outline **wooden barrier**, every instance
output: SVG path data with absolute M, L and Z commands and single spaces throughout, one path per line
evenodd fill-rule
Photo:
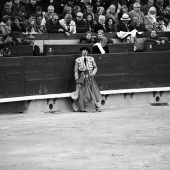
M 0 92 L 0 98 L 3 98 L 21 96 L 44 95 L 51 94 L 64 94 L 69 93 L 75 90 L 74 69 L 74 60 L 81 55 L 57 55 L 55 56 L 25 57 L 23 58 L 0 58 L 0 67 L 1 71 L 0 78 L 1 83 L 0 84 L 1 89 Z M 170 87 L 170 56 L 169 58 L 170 52 L 148 52 L 142 53 L 135 52 L 131 53 L 122 53 L 99 55 L 91 55 L 94 57 L 98 67 L 98 71 L 96 77 L 95 77 L 101 91 L 129 89 L 155 88 L 164 87 Z
M 163 44 L 158 45 L 155 41 L 155 43 L 153 42 L 145 42 L 144 45 L 144 51 L 148 52 L 151 51 L 169 51 L 170 49 L 170 42 L 166 42 L 163 46 Z
M 85 46 L 92 50 L 93 44 L 79 44 L 73 45 L 74 44 L 70 45 L 44 45 L 44 55 L 49 55 L 49 54 L 53 55 L 66 54 L 80 54 L 81 52 L 80 53 L 80 48 Z M 129 52 L 133 52 L 134 50 L 134 44 L 132 43 L 123 43 L 121 44 L 108 44 L 109 49 L 110 53 Z

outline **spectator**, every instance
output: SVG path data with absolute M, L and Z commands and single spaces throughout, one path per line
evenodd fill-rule
M 141 12 L 142 10 L 141 0 L 134 0 L 134 3 L 132 3 L 129 7 L 128 11 L 130 12 L 131 11 L 134 9 L 134 5 L 136 3 L 140 4 L 140 8 Z
M 26 9 L 28 16 L 28 17 L 32 15 L 35 15 L 36 11 L 36 7 L 39 6 L 35 3 L 37 3 L 36 0 L 30 0 L 30 2 L 26 5 Z
M 82 12 L 78 12 L 76 16 L 75 22 L 76 26 L 76 33 L 83 33 L 87 32 L 87 25 L 85 21 L 84 19 L 83 21 L 83 13 Z
M 116 13 L 116 9 L 115 5 L 111 4 L 113 5 L 109 5 L 111 6 L 107 9 L 106 14 L 106 20 L 108 20 L 108 18 L 113 18 L 113 19 L 116 24 L 118 23 L 118 14 Z
M 101 7 L 104 9 L 104 5 L 103 0 L 93 0 L 92 3 L 94 13 L 95 15 L 98 11 L 98 8 Z
M 75 20 L 78 12 L 81 12 L 81 7 L 79 6 L 74 6 L 72 14 L 73 20 Z
M 3 17 L 3 16 L 8 15 L 12 20 L 15 16 L 15 14 L 13 10 L 12 9 L 12 4 L 10 2 L 6 2 L 4 5 L 4 8 L 1 13 L 2 15 L 2 19 Z
M 141 5 L 138 3 L 134 3 L 133 8 L 135 8 L 131 11 L 129 13 L 132 23 L 133 21 L 133 17 L 138 17 L 139 19 L 139 21 L 142 25 L 144 22 L 144 15 L 142 11 L 141 13 Z
M 44 19 L 43 15 L 36 15 L 36 24 L 38 28 L 38 32 L 41 33 L 45 33 L 46 31 L 46 27 L 44 23 Z
M 89 31 L 94 32 L 94 30 L 96 23 L 93 19 L 93 17 L 92 13 L 87 13 L 86 16 L 85 21 L 86 19 L 87 29 Z
M 15 16 L 17 16 L 21 18 L 21 21 L 23 21 L 27 19 L 28 17 L 28 15 L 24 6 L 22 4 L 21 6 L 20 0 L 14 0 L 13 5 L 12 7 L 14 12 L 15 12 Z
M 164 14 L 164 0 L 156 0 L 156 6 L 157 16 L 163 16 Z
M 78 93 L 74 99 L 72 94 L 71 96 L 75 101 L 75 105 L 76 105 L 78 109 L 75 111 L 83 112 L 87 112 L 85 109 L 87 103 L 92 102 L 93 105 L 95 109 L 95 111 L 101 112 L 97 103 L 98 102 L 101 100 L 101 95 L 98 87 L 94 79 L 94 77 L 97 71 L 97 67 L 95 61 L 93 57 L 88 56 L 88 51 L 89 53 L 90 49 L 86 47 L 79 48 L 83 55 L 75 60 L 74 72 L 77 89 Z M 74 93 L 75 92 L 71 93 L 74 94 Z
M 15 43 L 13 39 L 13 34 L 11 33 L 9 34 L 7 34 L 3 36 L 3 40 L 2 41 L 5 46 L 8 46 L 16 44 Z
M 131 20 L 129 16 L 129 14 L 125 13 L 121 16 L 123 17 L 119 20 L 121 20 L 117 25 L 117 32 L 123 31 L 124 32 L 129 32 L 130 28 L 129 30 L 130 19 Z
M 142 10 L 144 14 L 144 16 L 149 14 L 148 13 L 148 12 L 151 7 L 154 6 L 154 0 L 148 0 L 147 4 L 142 7 Z
M 147 42 L 154 42 L 158 44 L 158 45 L 163 44 L 164 46 L 165 42 L 169 39 L 168 38 L 162 37 L 158 37 L 156 30 L 152 30 L 150 36 L 151 37 L 149 37 L 144 41 Z
M 89 31 L 85 33 L 85 36 L 84 36 L 80 39 L 80 43 L 83 44 L 89 44 L 94 43 L 94 38 L 93 40 L 92 32 Z
M 92 52 L 94 54 L 102 54 L 109 53 L 109 50 L 107 44 L 107 38 L 105 37 L 101 37 L 99 42 L 98 42 L 93 45 Z
M 83 13 L 87 12 L 86 11 L 86 5 L 82 2 L 80 1 L 82 0 L 74 0 L 74 6 L 80 6 L 82 14 Z
M 44 16 L 46 22 L 47 22 L 51 19 L 54 14 L 54 6 L 50 5 L 49 7 L 48 5 L 48 11 Z
M 144 24 L 140 23 L 139 19 L 136 15 L 135 18 L 134 16 L 132 20 L 134 21 L 129 25 L 130 32 L 131 31 L 135 29 L 139 32 L 146 32 L 147 31 Z
M 106 32 L 116 32 L 116 25 L 114 20 L 111 16 L 111 18 L 108 18 L 106 21 L 105 28 L 106 26 Z
M 53 19 L 50 19 L 47 23 L 47 27 L 46 25 L 47 29 L 47 32 L 50 33 L 63 33 L 64 32 L 64 28 L 60 25 L 59 20 L 59 16 L 56 14 L 54 14 L 52 18 Z
M 72 14 L 72 7 L 68 6 L 65 6 L 63 12 L 60 16 L 59 19 L 64 19 L 65 15 L 68 14 Z
M 148 29 L 146 30 L 150 32 L 151 31 L 154 29 L 155 29 L 156 19 L 156 8 L 155 7 L 151 7 L 148 12 L 148 15 L 145 16 L 144 22 L 145 28 Z
M 74 21 L 72 19 L 72 15 L 70 14 L 66 14 L 65 18 L 60 20 L 59 19 L 59 23 L 65 28 L 65 33 L 68 37 L 69 36 L 71 35 L 69 34 L 76 33 L 76 25 Z
M 16 17 L 18 16 L 14 17 L 14 22 L 12 22 L 11 29 L 12 32 L 18 32 L 23 33 L 21 32 L 26 32 L 26 28 L 25 30 L 23 23 L 21 21 L 20 17 Z
M 158 32 L 163 32 L 167 30 L 166 28 L 165 21 L 164 17 L 163 16 L 159 16 L 157 19 L 157 24 L 158 22 L 157 29 Z
M 68 1 L 65 6 L 70 6 L 73 10 L 74 6 L 74 0 L 68 0 Z
M 67 0 L 54 0 L 53 4 L 55 8 L 55 12 L 59 15 L 61 15 L 63 12 L 65 4 L 66 6 Z
M 99 7 L 96 14 L 94 15 L 94 19 L 98 24 L 99 17 L 100 15 L 104 15 L 105 11 L 103 7 Z
M 94 18 L 93 7 L 90 5 L 89 5 L 85 8 L 87 8 L 86 12 L 84 12 L 84 16 L 87 17 L 87 14 L 91 13 L 94 20 Z
M 39 46 L 34 44 L 35 41 L 35 37 L 33 35 L 29 35 L 28 40 L 29 44 L 32 45 L 33 45 L 33 56 L 40 56 L 41 55 L 40 52 L 40 47 Z
M 122 15 L 125 13 L 129 14 L 128 13 L 128 9 L 126 5 L 122 5 L 119 12 L 118 13 L 118 22 L 121 21 Z
M 31 34 L 35 34 L 39 33 L 39 30 L 37 25 L 35 21 L 36 21 L 35 15 L 30 15 L 29 19 L 23 22 L 25 28 L 27 33 Z
M 106 32 L 105 21 L 105 16 L 104 15 L 100 15 L 98 20 L 98 24 L 96 25 L 95 26 L 94 31 L 96 34 L 98 30 L 104 30 L 102 31 Z
M 4 15 L 6 16 L 3 16 L 2 21 L 0 24 L 0 32 L 1 30 L 2 34 L 6 34 L 4 35 L 9 34 L 11 33 L 11 20 L 9 16 L 8 15 Z

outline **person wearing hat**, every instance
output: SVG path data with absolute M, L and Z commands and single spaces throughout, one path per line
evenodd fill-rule
M 124 32 L 129 32 L 130 28 L 129 30 L 129 24 L 131 19 L 130 18 L 128 13 L 124 13 L 121 18 L 117 25 L 117 32 L 123 31 Z
M 80 50 L 82 54 L 83 55 L 75 60 L 74 74 L 77 87 L 76 92 L 77 90 L 77 98 L 74 97 L 74 95 L 71 95 L 72 99 L 76 100 L 75 101 L 75 105 L 76 105 L 78 109 L 75 111 L 86 112 L 85 107 L 86 109 L 86 105 L 90 102 L 93 104 L 95 111 L 101 111 L 99 108 L 98 103 L 101 99 L 101 95 L 99 89 L 95 80 L 94 79 L 95 74 L 96 76 L 97 70 L 97 66 L 93 57 L 89 56 L 88 57 L 88 52 L 90 52 L 90 49 L 86 47 L 81 47 Z

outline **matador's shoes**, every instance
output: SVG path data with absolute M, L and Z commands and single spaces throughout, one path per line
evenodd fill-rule
M 96 107 L 98 108 L 95 108 L 95 112 L 101 112 L 100 108 Z

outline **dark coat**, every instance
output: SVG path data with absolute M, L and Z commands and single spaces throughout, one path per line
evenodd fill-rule
M 76 20 L 75 19 L 76 29 L 76 33 L 86 33 L 88 30 L 87 26 L 86 21 L 82 20 L 80 22 Z
M 63 29 L 63 33 L 65 29 L 64 30 L 63 25 L 62 27 L 58 21 L 57 24 L 54 25 L 51 19 L 47 22 L 46 29 L 47 27 L 47 32 L 50 33 L 59 33 L 59 29 Z M 60 31 L 60 33 L 61 33 L 61 32 Z
M 117 24 L 117 32 L 124 31 L 125 32 L 129 32 L 130 28 L 129 30 L 129 25 L 125 25 L 125 23 L 121 21 Z
M 93 46 L 92 51 L 93 54 L 101 54 L 100 50 L 99 50 L 98 46 L 94 45 L 96 46 Z M 105 50 L 105 53 L 109 53 L 109 49 L 107 45 L 102 48 Z

